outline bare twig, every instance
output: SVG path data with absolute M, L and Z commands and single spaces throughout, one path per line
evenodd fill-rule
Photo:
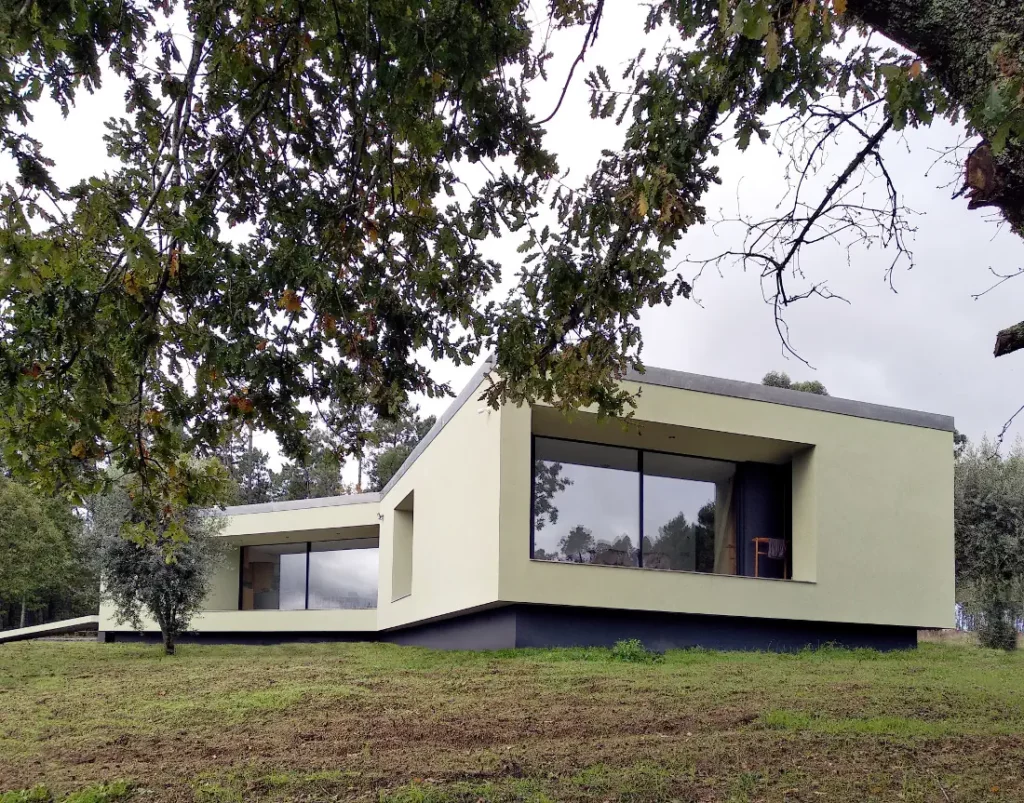
M 1018 415 L 1024 412 L 1024 405 L 1021 405 L 1016 411 L 1003 425 L 995 441 L 995 446 L 993 450 L 992 457 L 998 456 L 1001 447 L 1004 441 L 1005 437 Z
M 934 771 L 929 770 L 930 774 L 931 774 L 936 785 L 939 789 L 947 803 L 953 803 L 949 795 L 943 787 Z
M 905 217 L 910 211 L 901 204 L 897 188 L 879 152 L 880 143 L 893 128 L 892 118 L 886 118 L 872 131 L 869 122 L 881 106 L 876 102 L 851 111 L 818 103 L 809 107 L 809 119 L 792 114 L 777 124 L 776 146 L 781 156 L 787 148 L 791 154 L 785 175 L 791 184 L 776 215 L 761 219 L 742 214 L 715 222 L 743 225 L 746 233 L 742 248 L 729 249 L 707 259 L 684 261 L 699 267 L 698 278 L 706 266 L 734 260 L 744 266 L 755 264 L 772 289 L 765 292 L 765 301 L 773 306 L 776 327 L 785 353 L 806 362 L 792 347 L 783 311 L 792 303 L 812 296 L 846 301 L 819 282 L 800 292 L 792 292 L 786 284 L 787 275 L 804 278 L 800 257 L 805 247 L 828 241 L 847 244 L 848 256 L 855 245 L 895 245 L 896 254 L 884 274 L 894 292 L 893 271 L 903 257 L 913 261 L 904 236 L 912 230 Z M 831 144 L 844 129 L 854 133 L 864 142 L 840 174 L 831 180 L 819 200 L 806 200 L 808 178 L 820 172 Z M 869 181 L 880 181 L 884 191 L 885 203 L 869 200 L 867 187 Z
M 1019 268 L 1015 271 L 1005 274 L 1000 273 L 990 266 L 989 270 L 998 280 L 988 288 L 980 292 L 971 295 L 972 299 L 977 300 L 984 296 L 1004 283 L 1023 274 L 1024 274 L 1024 267 Z

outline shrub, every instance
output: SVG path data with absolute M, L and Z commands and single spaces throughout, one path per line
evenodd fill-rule
M 664 655 L 647 649 L 639 639 L 618 640 L 611 651 L 611 657 L 615 660 L 633 663 L 657 663 L 664 659 Z
M 980 645 L 984 647 L 1012 651 L 1017 648 L 1017 633 L 1013 620 L 1014 611 L 1012 606 L 1004 605 L 995 600 L 986 605 L 977 631 Z

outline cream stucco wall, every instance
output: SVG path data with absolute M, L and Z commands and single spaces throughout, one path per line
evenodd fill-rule
M 280 506 L 285 509 L 226 515 L 226 523 L 220 535 L 225 538 L 245 538 L 249 543 L 253 536 L 268 535 L 277 538 L 283 535 L 294 535 L 297 540 L 328 540 L 333 535 L 344 537 L 339 531 L 354 527 L 375 527 L 378 523 L 379 504 L 373 494 L 362 497 L 351 497 L 352 500 L 361 500 L 354 503 L 301 507 L 291 507 L 287 502 Z
M 635 414 L 637 426 L 625 432 L 619 422 L 597 423 L 592 416 L 577 415 L 571 423 L 549 409 L 509 408 L 501 411 L 500 598 L 507 601 L 804 620 L 938 627 L 952 627 L 954 604 L 952 498 L 952 432 L 645 384 Z M 530 432 L 538 424 L 548 434 L 734 460 L 793 459 L 793 581 L 563 564 L 529 560 Z
M 376 631 L 376 610 L 332 610 L 238 611 L 240 551 L 242 545 L 378 537 L 378 504 L 375 497 L 370 501 L 229 515 L 219 535 L 224 545 L 210 581 L 210 589 L 204 604 L 204 611 L 191 620 L 190 629 L 201 632 L 265 632 Z M 100 607 L 100 630 L 111 632 L 131 630 L 130 625 L 117 621 L 113 607 L 105 600 Z M 144 631 L 158 631 L 156 623 L 149 617 L 143 617 Z
M 205 609 L 211 611 L 237 611 L 239 598 L 240 547 L 236 545 L 228 545 L 224 549 L 219 563 L 211 579 L 210 590 L 204 604 Z
M 380 545 L 380 579 L 378 601 L 378 626 L 385 629 L 494 603 L 498 597 L 498 538 L 500 442 L 502 411 L 494 411 L 472 397 L 448 421 L 415 462 L 381 500 Z M 413 493 L 412 581 L 410 594 L 392 601 L 392 564 L 395 509 Z
M 494 412 L 470 394 L 384 495 L 237 509 L 227 519 L 222 535 L 230 546 L 212 584 L 206 610 L 192 625 L 204 632 L 292 632 L 384 630 L 497 604 L 521 602 L 770 618 L 935 627 L 953 624 L 952 432 L 767 402 L 644 384 L 632 427 L 580 413 L 571 422 L 547 407 L 509 406 Z M 793 580 L 786 581 L 600 566 L 580 566 L 529 560 L 531 432 L 698 456 L 792 464 Z M 377 611 L 238 611 L 239 544 L 378 536 L 381 545 Z M 411 594 L 392 588 L 396 510 L 412 501 Z M 100 630 L 120 630 L 108 605 L 102 605 Z M 406 577 L 408 564 L 399 563 L 399 577 Z
M 376 612 L 372 610 L 272 610 L 242 611 L 206 610 L 194 617 L 189 630 L 204 633 L 242 633 L 355 632 L 376 632 Z M 117 623 L 112 609 L 105 605 L 101 605 L 99 630 L 107 632 L 122 632 L 131 630 L 130 625 Z M 142 619 L 144 632 L 151 633 L 160 631 L 155 621 L 147 616 Z

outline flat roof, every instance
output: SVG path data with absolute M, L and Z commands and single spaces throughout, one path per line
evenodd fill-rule
M 358 504 L 374 504 L 379 502 L 382 495 L 376 492 L 353 494 L 308 499 L 286 500 L 264 503 L 230 506 L 212 510 L 211 514 L 217 516 L 234 516 L 312 508 Z
M 745 399 L 905 425 L 953 432 L 955 419 L 951 416 L 834 397 L 740 381 L 653 367 L 649 367 L 643 374 L 633 371 L 629 371 L 625 379 L 643 384 L 669 387 L 721 396 Z
M 734 380 L 648 366 L 644 372 L 629 371 L 623 379 L 645 385 L 661 386 L 726 397 L 750 400 L 898 424 L 953 432 L 955 419 L 951 416 L 846 399 Z M 213 515 L 230 516 L 318 507 L 378 503 L 404 475 L 452 418 L 473 396 L 492 366 L 492 358 L 489 354 L 467 384 L 419 443 L 381 492 L 368 493 L 227 507 L 217 510 Z

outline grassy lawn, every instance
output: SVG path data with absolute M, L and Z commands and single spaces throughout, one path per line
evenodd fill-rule
M 916 652 L 884 654 L 827 650 L 791 656 L 743 653 L 672 652 L 658 663 L 628 663 L 603 650 L 528 651 L 516 653 L 448 653 L 375 644 L 297 645 L 270 647 L 182 646 L 177 657 L 163 658 L 154 647 L 87 643 L 18 643 L 0 647 L 0 790 L 22 790 L 44 783 L 57 798 L 89 803 L 120 801 L 300 801 L 377 800 L 385 803 L 511 801 L 935 801 L 939 803 L 1024 800 L 1024 654 L 1006 655 L 962 645 L 925 644 Z M 23 794 L 0 796 L 2 803 L 33 799 Z

